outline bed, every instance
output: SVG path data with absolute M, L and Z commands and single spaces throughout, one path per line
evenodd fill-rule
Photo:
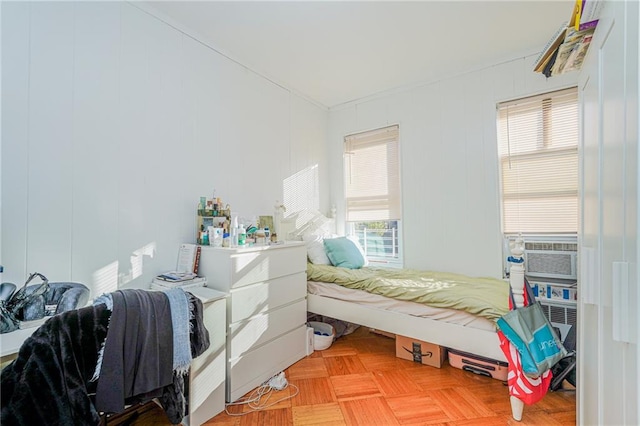
M 509 282 L 497 279 L 465 277 L 461 275 L 436 273 L 440 283 L 454 282 L 458 285 L 472 285 L 477 281 L 482 281 L 484 285 L 492 286 L 497 296 L 486 302 L 494 305 L 481 312 L 464 310 L 453 301 L 448 305 L 440 301 L 427 303 L 394 299 L 377 288 L 373 293 L 363 291 L 360 284 L 349 283 L 350 276 L 334 279 L 327 273 L 332 269 L 345 269 L 333 266 L 328 258 L 324 242 L 336 239 L 333 220 L 315 211 L 303 211 L 291 215 L 282 221 L 281 231 L 285 239 L 302 240 L 306 242 L 310 262 L 307 269 L 308 282 L 307 310 L 312 313 L 326 316 L 387 332 L 401 335 L 501 361 L 507 361 L 499 345 L 495 321 L 508 310 L 508 298 Z M 360 272 L 366 275 L 382 273 L 383 268 L 364 267 L 346 274 L 356 275 L 355 280 L 362 278 Z M 394 280 L 383 278 L 383 283 Z
M 354 270 L 327 265 L 316 265 L 310 262 L 307 269 L 308 281 L 307 311 L 314 313 L 409 337 L 497 360 L 506 361 L 496 333 L 495 320 L 508 311 L 508 283 L 502 280 L 482 278 L 476 279 L 460 275 L 408 270 L 388 270 L 366 267 Z M 460 295 L 459 301 L 452 298 Z

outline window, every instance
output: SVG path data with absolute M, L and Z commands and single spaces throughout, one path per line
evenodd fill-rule
M 497 122 L 502 194 L 502 224 L 504 234 L 552 235 L 557 234 L 577 234 L 578 210 L 578 113 L 577 90 L 574 88 L 498 104 Z
M 345 136 L 344 151 L 344 173 L 346 201 L 346 220 L 349 234 L 358 236 L 370 263 L 398 266 L 402 264 L 401 251 L 401 197 L 399 163 L 399 126 L 395 125 L 380 129 Z

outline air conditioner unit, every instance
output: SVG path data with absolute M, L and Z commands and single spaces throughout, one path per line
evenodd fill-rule
M 525 275 L 531 277 L 548 278 L 572 280 L 577 280 L 577 242 L 555 241 L 525 241 L 525 249 L 524 253 L 525 265 Z
M 577 326 L 577 306 L 569 304 L 557 303 L 550 301 L 541 301 L 544 313 L 554 327 L 558 327 L 561 333 L 561 340 L 564 340 L 570 328 Z

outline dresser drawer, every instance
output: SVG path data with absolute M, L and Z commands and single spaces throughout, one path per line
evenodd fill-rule
M 301 272 L 306 272 L 306 251 L 304 246 L 294 246 L 281 249 L 248 252 L 244 253 L 238 253 L 231 256 L 231 280 L 233 288 L 241 287 L 255 283 L 271 280 L 276 278 Z
M 294 330 L 276 339 L 245 354 L 239 358 L 230 360 L 227 372 L 227 402 L 233 402 L 276 374 L 306 356 L 306 325 L 304 324 Z
M 247 319 L 251 317 L 290 303 L 299 299 L 305 298 L 306 294 L 306 272 L 300 272 L 295 274 L 278 278 L 268 281 L 233 289 L 231 291 L 229 311 L 229 322 L 230 324 Z
M 229 358 L 232 360 L 278 336 L 286 333 L 306 322 L 306 298 L 292 304 L 284 306 L 268 313 L 258 315 L 253 317 L 249 320 L 231 324 L 229 330 Z

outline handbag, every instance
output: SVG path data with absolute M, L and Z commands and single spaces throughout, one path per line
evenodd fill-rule
M 23 309 L 27 306 L 34 300 L 44 295 L 49 289 L 48 279 L 43 275 L 37 272 L 30 275 L 22 288 L 14 293 L 5 301 L 0 302 L 0 333 L 7 333 L 17 330 L 20 326 L 20 321 L 24 319 L 23 314 Z M 32 291 L 27 289 L 28 284 L 38 276 L 43 282 Z
M 19 327 L 19 321 L 11 311 L 7 309 L 5 301 L 0 301 L 0 334 L 8 333 L 17 330 Z
M 550 387 L 553 377 L 552 371 L 548 370 L 538 377 L 533 378 L 525 374 L 522 368 L 520 352 L 512 345 L 502 332 L 498 329 L 497 333 L 500 341 L 500 346 L 508 362 L 508 378 L 507 382 L 510 395 L 519 399 L 527 405 L 531 405 L 543 399 Z
M 510 293 L 512 308 L 508 313 L 498 319 L 497 326 L 504 335 L 519 352 L 523 372 L 530 377 L 538 377 L 550 369 L 568 354 L 545 314 L 539 301 L 536 301 L 526 277 L 524 284 L 528 302 L 526 306 L 516 307 L 511 288 Z

